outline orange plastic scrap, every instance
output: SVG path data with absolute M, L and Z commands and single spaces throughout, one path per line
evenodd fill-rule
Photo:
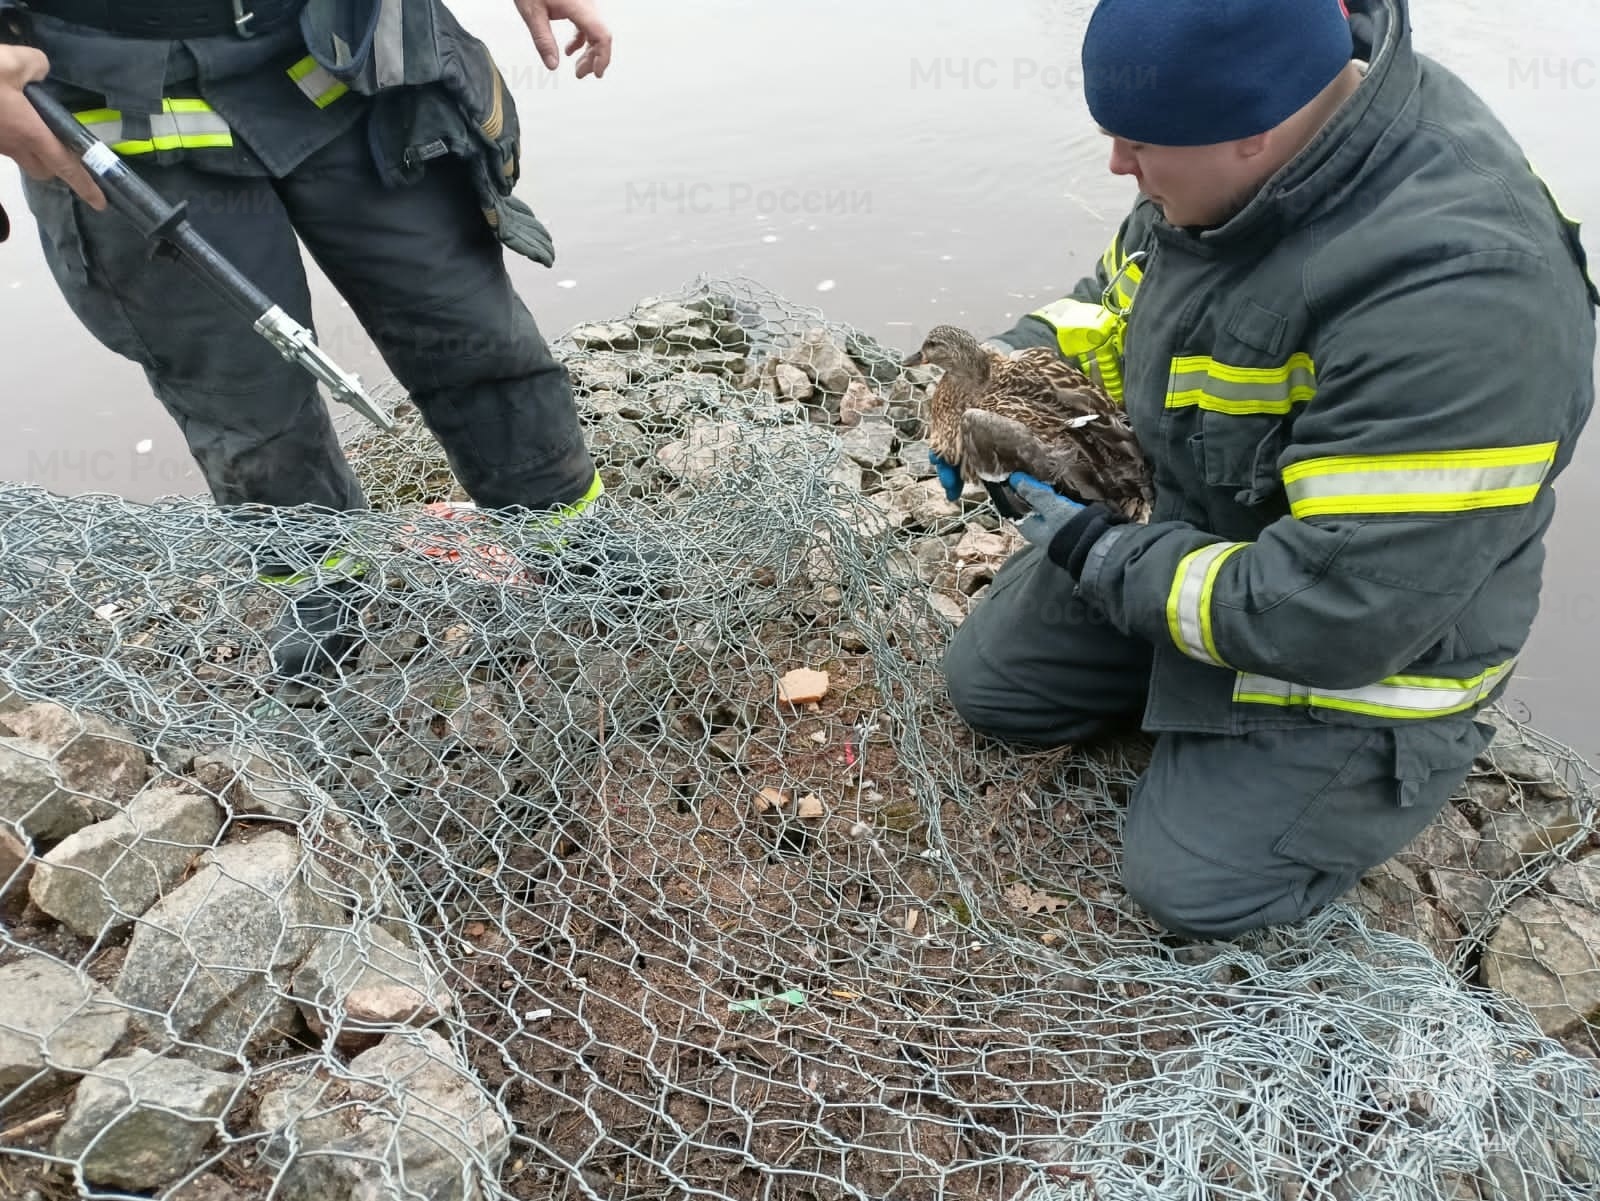
M 407 537 L 403 545 L 427 557 L 444 560 L 487 582 L 528 584 L 537 582 L 511 553 L 495 543 L 474 542 L 467 531 L 454 535 L 420 534 L 415 525 L 408 522 L 400 528 Z M 423 506 L 423 511 L 434 517 L 468 525 L 485 520 L 484 515 L 473 508 L 448 502 L 434 502 Z

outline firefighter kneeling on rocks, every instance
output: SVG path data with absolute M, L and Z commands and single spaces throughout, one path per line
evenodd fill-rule
M 1303 918 L 1340 897 L 1433 821 L 1493 734 L 1474 714 L 1504 691 L 1537 609 L 1555 479 L 1567 465 L 1593 405 L 1596 294 L 1577 235 L 1508 132 L 1461 79 L 1412 50 L 1405 0 L 1288 0 L 1101 0 L 1089 19 L 1081 56 L 1089 111 L 1110 141 L 1110 171 L 1134 178 L 1140 193 L 1092 277 L 992 340 L 1003 347 L 1049 346 L 1083 366 L 1123 405 L 1155 473 L 1154 515 L 1143 524 L 1012 481 L 1034 507 L 1020 527 L 1031 544 L 1007 562 L 951 644 L 944 667 L 953 704 L 975 730 L 1031 747 L 1075 743 L 1135 722 L 1156 736 L 1153 760 L 1137 786 L 1124 822 L 1123 884 L 1134 901 L 1176 935 L 1213 939 Z
M 486 47 L 463 29 L 443 3 L 376 0 L 0 0 L 0 25 L 26 29 L 34 49 L 0 46 L 0 151 L 18 160 L 49 268 L 77 317 L 100 343 L 143 367 L 155 394 L 177 422 L 218 506 L 315 506 L 348 511 L 367 506 L 312 377 L 254 333 L 180 262 L 158 257 L 136 226 L 106 208 L 96 186 L 42 141 L 50 136 L 18 89 L 48 64 L 47 89 L 171 203 L 186 202 L 189 221 L 220 254 L 307 329 L 313 325 L 297 235 L 350 307 L 444 449 L 456 477 L 478 506 L 561 524 L 596 500 L 603 487 L 579 426 L 570 380 L 512 286 L 502 256 L 506 246 L 548 267 L 554 259 L 548 231 L 510 191 L 520 175 L 519 125 L 513 100 Z M 354 629 L 365 569 L 330 546 L 309 587 L 284 563 L 261 562 L 261 579 L 301 588 L 269 638 L 279 676 L 292 679 L 324 675 L 359 646 Z M 590 0 L 517 0 L 546 67 L 560 66 L 551 20 L 571 21 L 577 76 L 602 76 L 611 58 L 611 36 Z

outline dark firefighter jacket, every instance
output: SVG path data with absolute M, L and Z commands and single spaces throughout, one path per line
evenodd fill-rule
M 1315 721 L 1396 724 L 1473 711 L 1503 690 L 1535 618 L 1555 479 L 1568 463 L 1593 403 L 1596 301 L 1577 234 L 1507 131 L 1458 77 L 1412 50 L 1404 0 L 1351 0 L 1357 55 L 1369 65 L 1357 94 L 1313 141 L 1228 222 L 1207 231 L 1174 228 L 1141 196 L 1090 279 L 999 337 L 1010 345 L 1052 345 L 1081 362 L 1122 402 L 1156 473 L 1157 501 L 1150 523 L 1113 525 L 1084 560 L 1078 593 L 1120 629 L 1155 643 L 1146 728 L 1228 734 Z
M 463 28 L 441 0 L 420 4 L 389 0 L 279 0 L 291 15 L 246 38 L 229 33 L 184 38 L 132 37 L 70 22 L 38 10 L 27 14 L 32 40 L 51 59 L 50 87 L 84 124 L 129 162 L 184 162 L 221 173 L 285 175 L 356 122 L 366 120 L 376 170 L 391 185 L 416 179 L 431 160 L 452 153 L 470 164 L 485 219 L 509 247 L 547 266 L 554 260 L 548 231 L 512 192 L 520 177 L 520 126 L 514 101 L 487 47 Z M 0 0 L 0 17 L 27 6 Z

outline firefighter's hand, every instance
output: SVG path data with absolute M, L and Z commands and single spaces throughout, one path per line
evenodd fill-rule
M 106 197 L 89 172 L 62 142 L 53 135 L 30 103 L 22 90 L 25 84 L 44 79 L 48 72 L 48 60 L 42 52 L 30 47 L 0 44 L 0 155 L 14 159 L 31 178 L 42 181 L 56 176 L 66 182 L 76 193 L 98 211 L 107 207 Z
M 600 17 L 593 0 L 514 0 L 529 30 L 544 65 L 554 71 L 559 65 L 555 36 L 551 28 L 551 21 L 568 20 L 577 30 L 563 52 L 569 56 L 587 45 L 587 49 L 576 65 L 576 77 L 581 79 L 592 73 L 597 79 L 602 77 L 611 60 L 612 34 Z

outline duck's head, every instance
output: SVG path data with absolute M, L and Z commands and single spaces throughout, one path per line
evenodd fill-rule
M 987 378 L 990 364 L 989 354 L 968 331 L 952 325 L 938 325 L 928 332 L 920 348 L 904 360 L 904 366 L 934 365 L 943 369 L 947 374 L 960 382 L 979 384 Z

